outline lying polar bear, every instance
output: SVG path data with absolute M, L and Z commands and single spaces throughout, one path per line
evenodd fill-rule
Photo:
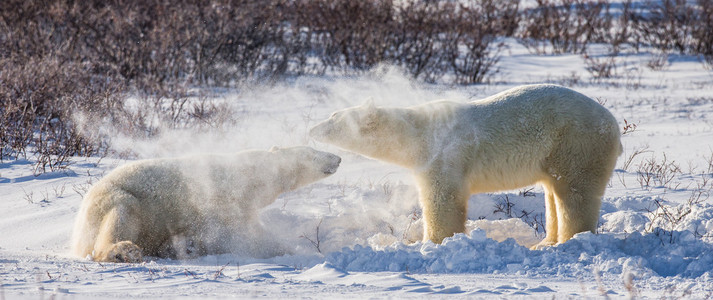
M 178 258 L 185 258 L 214 253 L 231 252 L 236 245 L 252 251 L 251 255 L 266 257 L 284 254 L 284 249 L 251 249 L 250 240 L 243 241 L 244 233 L 249 231 L 259 238 L 264 232 L 258 221 L 258 210 L 274 202 L 280 194 L 305 186 L 335 173 L 341 161 L 339 156 L 305 147 L 281 148 L 274 148 L 269 151 L 246 151 L 233 154 L 196 155 L 187 157 L 140 160 L 119 167 L 96 183 L 90 190 L 84 199 L 75 223 L 72 245 L 73 254 L 83 257 L 90 255 L 95 261 L 126 262 L 141 262 L 143 255 Z
M 596 230 L 602 197 L 622 148 L 618 123 L 609 111 L 595 101 L 571 89 L 554 85 L 528 85 L 511 89 L 481 100 L 468 103 L 441 101 L 406 108 L 380 107 L 368 104 L 335 112 L 330 118 L 311 128 L 310 135 L 317 140 L 377 159 L 397 164 L 412 170 L 417 179 L 424 222 L 424 239 L 439 243 L 445 238 L 465 230 L 468 198 L 471 194 L 513 189 L 538 183 L 544 187 L 546 203 L 546 237 L 536 248 L 562 243 L 577 233 Z

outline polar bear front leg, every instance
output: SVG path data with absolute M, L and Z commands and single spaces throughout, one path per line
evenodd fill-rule
M 430 240 L 435 243 L 441 243 L 443 239 L 465 231 L 465 224 L 467 217 L 467 202 L 469 193 L 463 184 L 459 182 L 449 182 L 446 174 L 436 178 L 423 178 L 420 180 L 420 201 L 423 210 L 424 230 L 424 241 Z
M 138 237 L 139 229 L 138 225 L 139 221 L 129 215 L 120 207 L 115 207 L 104 216 L 94 248 L 94 261 L 138 263 L 142 261 L 142 252 L 140 248 L 132 242 Z
M 554 192 L 554 187 L 549 183 L 545 183 L 543 184 L 546 212 L 546 218 L 545 223 L 546 237 L 539 243 L 531 247 L 531 250 L 540 250 L 546 247 L 551 246 L 557 244 L 558 238 L 558 228 L 557 209 L 555 197 Z

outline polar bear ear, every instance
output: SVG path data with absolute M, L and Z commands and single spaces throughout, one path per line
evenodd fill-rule
M 280 150 L 280 148 L 276 146 L 274 146 L 270 148 L 269 152 L 275 152 L 279 150 Z
M 361 107 L 370 110 L 375 109 L 376 107 L 373 97 L 368 97 L 364 103 L 363 103 Z

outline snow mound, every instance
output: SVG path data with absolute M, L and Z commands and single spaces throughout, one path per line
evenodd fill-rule
M 485 231 L 477 229 L 471 232 L 470 236 L 459 234 L 445 240 L 441 246 L 430 242 L 411 244 L 413 245 L 395 244 L 382 250 L 375 250 L 367 246 L 356 245 L 353 249 L 344 248 L 341 252 L 328 253 L 326 261 L 339 268 L 349 271 L 406 271 L 418 273 L 453 273 L 476 272 L 490 272 L 507 268 L 507 265 L 522 262 L 526 257 L 527 248 L 518 245 L 512 238 L 501 242 L 487 238 Z M 502 255 L 506 252 L 510 255 Z
M 540 242 L 541 238 L 538 238 L 536 231 L 531 227 L 520 219 L 518 218 L 510 218 L 512 219 L 500 220 L 469 220 L 466 225 L 467 230 L 471 231 L 477 229 L 481 229 L 486 232 L 486 236 L 499 242 L 505 241 L 506 239 L 511 238 L 515 240 L 518 244 L 528 248 Z
M 668 243 L 668 236 L 655 233 L 646 234 L 634 233 L 628 235 L 579 233 L 568 242 L 541 250 L 531 250 L 520 245 L 512 238 L 499 242 L 487 237 L 483 229 L 475 229 L 469 235 L 459 234 L 447 239 L 440 246 L 429 242 L 409 245 L 397 244 L 379 250 L 359 245 L 328 254 L 325 261 L 338 268 L 347 271 L 406 271 L 414 273 L 504 273 L 536 275 L 588 276 L 597 271 L 613 274 L 643 276 L 659 275 L 664 277 L 675 276 L 696 278 L 705 274 L 711 275 L 710 265 L 713 264 L 713 245 L 695 238 L 692 233 L 687 231 L 670 233 L 676 237 L 677 243 Z

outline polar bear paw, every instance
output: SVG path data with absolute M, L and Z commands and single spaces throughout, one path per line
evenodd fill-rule
M 548 241 L 544 240 L 539 243 L 531 247 L 530 250 L 542 250 L 548 247 L 551 247 L 556 245 L 558 243 L 554 241 Z
M 123 241 L 113 245 L 108 251 L 105 258 L 106 261 L 117 262 L 133 263 L 137 263 L 142 262 L 142 252 L 140 248 L 135 244 L 129 241 Z

